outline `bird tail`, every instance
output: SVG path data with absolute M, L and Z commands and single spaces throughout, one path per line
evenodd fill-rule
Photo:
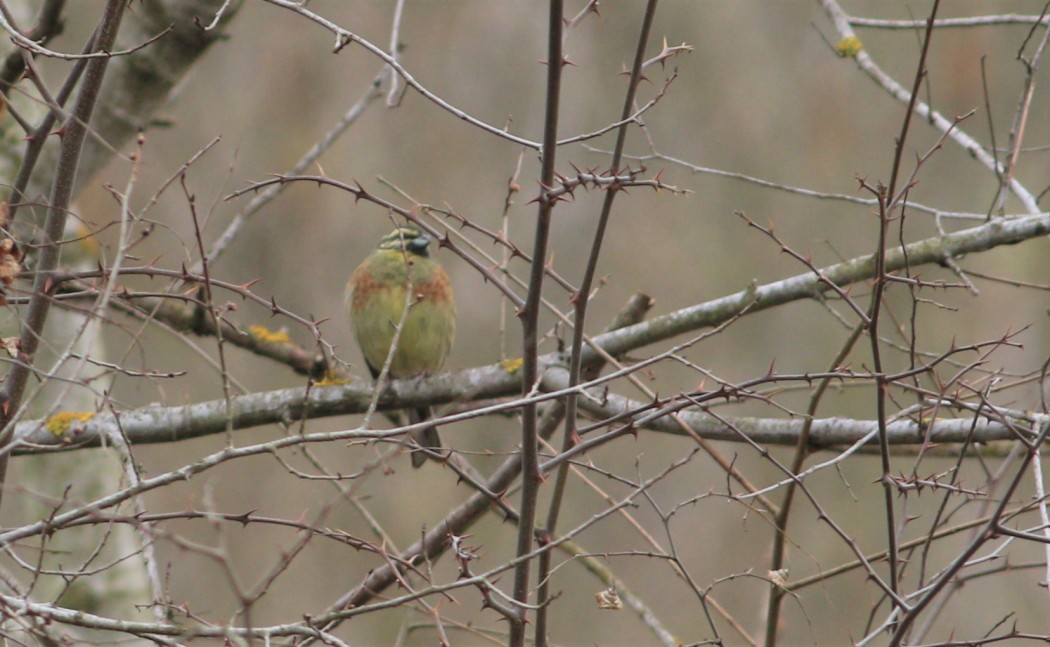
M 438 450 L 442 447 L 436 426 L 430 426 L 411 432 L 412 440 L 421 447 L 431 450 Z M 409 410 L 409 420 L 413 424 L 425 421 L 431 417 L 431 412 L 428 406 Z M 414 451 L 411 455 L 412 464 L 414 468 L 419 468 L 426 462 L 428 455 L 424 452 L 418 451 Z

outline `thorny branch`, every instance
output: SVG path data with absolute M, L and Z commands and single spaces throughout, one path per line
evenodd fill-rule
M 930 121 L 937 142 L 904 171 L 908 130 L 899 131 L 890 184 L 862 181 L 873 197 L 836 195 L 703 166 L 666 144 L 657 123 L 695 70 L 668 70 L 662 84 L 643 76 L 694 47 L 663 44 L 655 56 L 645 51 L 656 2 L 648 4 L 619 116 L 557 138 L 565 71 L 580 72 L 566 52 L 619 8 L 589 1 L 570 19 L 551 2 L 543 145 L 457 107 L 461 95 L 417 79 L 411 4 L 398 3 L 386 51 L 300 2 L 265 3 L 336 34 L 336 53 L 355 43 L 383 68 L 363 94 L 287 173 L 252 182 L 228 198 L 255 194 L 215 237 L 186 183 L 181 210 L 193 228 L 189 270 L 163 255 L 142 261 L 134 251 L 158 226 L 146 217 L 169 186 L 208 166 L 215 134 L 136 212 L 130 187 L 141 182 L 142 137 L 124 193 L 103 185 L 121 208 L 119 222 L 95 229 L 100 241 L 117 229 L 116 252 L 86 271 L 58 267 L 58 250 L 88 239 L 61 241 L 77 161 L 71 137 L 96 134 L 86 103 L 113 51 L 111 34 L 100 28 L 82 53 L 53 59 L 63 2 L 45 2 L 37 28 L 23 35 L 5 10 L 0 25 L 28 49 L 6 59 L 4 91 L 35 92 L 47 112 L 36 120 L 14 115 L 27 138 L 9 209 L 16 221 L 28 221 L 27 185 L 44 143 L 57 124 L 63 152 L 35 265 L 4 292 L 23 318 L 23 335 L 4 338 L 7 436 L 1 458 L 113 445 L 123 462 L 124 483 L 88 495 L 75 484 L 55 496 L 5 482 L 5 497 L 40 498 L 49 511 L 0 529 L 3 636 L 76 643 L 78 627 L 170 645 L 197 639 L 343 645 L 361 641 L 348 619 L 414 609 L 423 621 L 406 620 L 400 637 L 421 629 L 452 645 L 456 633 L 520 645 L 534 619 L 538 645 L 572 639 L 562 616 L 585 619 L 597 642 L 605 626 L 572 605 L 581 563 L 595 579 L 595 606 L 605 619 L 627 605 L 648 633 L 664 645 L 726 641 L 727 628 L 747 644 L 779 644 L 822 631 L 812 584 L 845 581 L 855 571 L 880 601 L 842 615 L 856 644 L 921 642 L 945 628 L 965 582 L 1050 572 L 1045 560 L 1015 559 L 1017 545 L 1047 544 L 1047 493 L 1039 463 L 1050 424 L 1044 405 L 1047 359 L 1034 368 L 1012 357 L 1042 352 L 1028 341 L 1038 325 L 1006 319 L 994 333 L 926 333 L 928 311 L 969 310 L 954 294 L 977 300 L 980 279 L 1045 296 L 1046 282 L 969 269 L 981 254 L 1050 234 L 1050 217 L 1019 179 L 1037 112 L 1036 73 L 1047 40 L 1045 15 L 930 19 L 912 90 L 904 91 L 862 46 L 855 64 L 907 107 Z M 523 357 L 374 387 L 346 372 L 333 324 L 288 305 L 289 298 L 212 262 L 247 236 L 286 187 L 311 184 L 335 190 L 368 212 L 412 222 L 433 235 L 484 288 L 460 301 L 463 315 L 498 293 L 523 319 Z M 420 203 L 399 176 L 379 181 L 401 197 L 390 200 L 318 162 L 376 99 L 388 93 L 388 107 L 400 108 L 414 93 L 496 142 L 513 173 L 503 196 L 503 220 Z M 694 269 L 693 260 L 722 252 L 708 208 L 719 196 L 623 160 L 658 161 L 800 195 L 874 207 L 878 236 L 857 236 L 870 252 L 830 263 L 800 249 L 795 231 L 759 225 L 774 209 L 749 208 L 748 224 L 767 236 L 746 257 L 778 254 L 797 267 L 797 275 L 762 283 L 725 272 L 742 289 L 702 301 L 690 289 L 718 284 Z M 1031 24 L 1025 86 L 1017 102 L 1005 162 L 919 99 L 931 34 L 942 27 Z M 700 195 L 704 218 L 683 218 L 659 240 L 628 240 L 637 261 L 666 271 L 664 313 L 642 322 L 650 300 L 607 333 L 586 335 L 590 308 L 623 282 L 625 268 L 599 275 L 603 244 L 657 226 L 661 198 Z M 983 210 L 953 211 L 911 201 L 948 150 L 943 141 L 956 141 L 1019 198 L 1028 214 L 987 219 Z M 42 326 L 52 304 L 126 335 L 143 359 L 110 361 L 70 350 L 63 355 L 119 379 L 118 390 L 88 378 L 69 378 L 33 361 L 35 345 L 50 343 Z M 70 592 L 125 560 L 150 561 L 154 622 L 136 622 L 42 600 L 40 581 L 59 578 Z M 224 511 L 212 495 L 213 482 L 267 460 L 267 480 L 334 487 L 332 498 L 292 513 Z M 433 421 L 452 436 L 444 453 L 419 476 L 401 471 L 396 452 L 411 424 L 379 429 L 335 416 L 445 404 Z M 745 347 L 730 365 L 719 364 L 719 345 L 769 334 L 785 342 L 809 335 L 812 320 L 787 319 L 812 302 L 838 326 L 814 364 L 790 366 L 771 356 L 766 367 L 749 374 Z M 170 549 L 215 571 L 237 611 L 222 619 L 171 592 L 162 571 Z M 162 327 L 211 363 L 225 397 L 194 401 L 177 390 L 198 371 L 159 367 L 142 331 Z M 261 602 L 302 577 L 301 564 L 316 553 L 327 569 L 345 569 L 318 606 L 277 622 Z M 62 553 L 54 542 L 73 528 L 99 530 L 102 545 L 113 527 L 133 527 L 148 544 L 113 561 L 98 554 L 45 567 L 45 555 Z M 59 402 L 31 421 L 21 394 L 26 385 L 63 382 L 95 396 L 98 410 L 70 411 Z M 582 217 L 559 218 L 570 200 L 599 216 L 586 260 L 551 257 L 558 236 L 577 236 Z M 773 559 L 736 550 L 721 564 L 709 559 L 714 544 L 740 530 L 710 505 L 725 502 Z M 845 39 L 857 28 L 916 29 L 919 23 L 848 17 L 833 0 L 820 0 L 835 30 Z M 214 435 L 226 431 L 227 447 L 192 445 L 193 456 L 156 464 L 145 446 Z M 984 633 L 961 627 L 969 645 L 1044 635 L 1002 625 L 970 610 Z M 509 232 L 523 178 L 538 177 L 531 237 Z M 770 595 L 764 619 L 734 605 L 726 587 L 757 585 Z M 278 364 L 310 378 L 302 388 L 264 389 L 251 379 Z M 871 501 L 874 480 L 887 527 L 874 534 L 845 511 Z M 632 188 L 647 199 L 639 230 L 609 215 Z M 238 568 L 237 525 L 267 559 L 250 579 Z M 426 510 L 419 518 L 407 507 L 385 513 L 371 498 L 390 490 Z M 155 506 L 179 486 L 201 497 L 171 512 Z M 239 8 L 226 1 L 198 21 L 203 34 Z M 686 260 L 674 257 L 674 235 L 705 237 Z M 816 525 L 848 561 L 830 559 L 808 532 Z M 705 618 L 683 620 L 674 602 L 683 590 Z M 490 540 L 479 521 L 495 512 L 511 522 Z M 625 560 L 659 563 L 644 576 L 615 572 Z M 118 54 L 133 58 L 175 35 L 166 32 Z M 151 384 L 162 402 L 128 396 L 128 384 Z M 41 69 L 66 65 L 63 85 L 52 92 Z M 618 141 L 607 151 L 574 145 L 614 132 Z M 473 599 L 482 603 L 484 621 L 456 616 Z M 928 233 L 915 234 L 911 212 L 933 215 Z M 850 400 L 875 390 L 868 409 L 851 409 Z M 649 144 L 649 155 L 629 150 L 635 132 Z M 399 546 L 406 515 L 417 542 Z M 239 430 L 266 426 L 277 435 L 250 437 Z M 443 509 L 432 506 L 447 485 L 452 494 Z M 540 502 L 552 502 L 543 522 L 534 520 Z M 630 510 L 641 501 L 656 522 Z M 944 225 L 970 221 L 981 224 L 955 231 Z M 283 530 L 280 549 L 264 539 Z M 856 350 L 867 331 L 871 354 Z M 561 425 L 565 442 L 547 443 Z M 542 152 L 537 165 L 520 148 Z M 619 548 L 637 538 L 644 548 Z M 678 124 L 676 139 L 693 136 Z M 939 266 L 958 278 L 941 280 Z

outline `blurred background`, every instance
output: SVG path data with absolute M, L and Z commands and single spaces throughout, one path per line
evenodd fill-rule
M 700 166 L 818 192 L 866 197 L 856 178 L 886 183 L 905 108 L 832 50 L 838 36 L 817 2 L 697 2 L 669 0 L 660 6 L 648 52 L 653 57 L 664 40 L 694 49 L 649 70 L 638 101 L 651 99 L 675 69 L 678 76 L 628 140 L 632 155 L 659 153 Z M 334 36 L 289 10 L 249 1 L 159 115 L 168 125 L 149 130 L 132 204 L 145 208 L 166 179 L 216 137 L 221 140 L 189 168 L 185 186 L 195 195 L 205 241 L 215 238 L 252 196 L 225 196 L 289 169 L 363 95 L 383 66 L 357 44 L 333 53 Z M 653 316 L 805 271 L 804 267 L 734 213 L 740 210 L 819 266 L 873 252 L 878 225 L 870 206 L 802 196 L 651 159 L 645 167 L 688 194 L 635 189 L 617 199 L 599 270 L 604 280 L 589 312 L 588 332 L 600 332 L 634 292 L 655 298 Z M 492 231 L 500 229 L 508 181 L 523 158 L 507 232 L 519 247 L 530 251 L 538 171 L 537 154 L 479 130 L 408 89 L 393 108 L 376 101 L 309 172 L 362 186 L 407 208 L 415 201 L 450 209 Z M 259 280 L 252 290 L 301 315 L 323 320 L 322 332 L 357 378 L 368 378 L 344 317 L 345 279 L 392 226 L 391 214 L 333 188 L 297 183 L 257 214 L 211 270 L 211 276 L 235 283 Z M 428 89 L 477 118 L 537 142 L 542 137 L 547 9 L 538 2 L 407 2 L 400 34 L 402 64 Z M 664 527 L 648 505 L 630 512 L 665 546 L 670 531 L 688 571 L 750 634 L 761 637 L 767 589 L 767 570 L 772 527 L 760 514 L 726 500 L 726 475 L 703 455 L 651 492 L 664 511 L 695 495 Z M 948 118 L 977 110 L 962 126 L 979 141 L 1005 147 L 1024 82 L 1024 66 L 1015 58 L 1031 27 L 1017 24 L 937 31 L 922 98 Z M 330 508 L 321 525 L 374 539 L 369 522 L 327 482 L 299 479 L 271 456 L 237 461 L 146 497 L 154 511 L 202 508 L 296 519 Z M 761 376 L 771 367 L 792 372 L 825 370 L 850 330 L 825 305 L 810 300 L 758 313 L 684 352 L 684 357 L 730 382 Z M 1023 349 L 1000 350 L 991 361 L 1006 374 L 1035 371 L 1047 358 L 1047 293 L 972 278 L 978 290 L 928 290 L 918 326 L 920 345 L 930 353 L 1019 331 Z M 643 11 L 642 3 L 607 3 L 568 33 L 560 136 L 594 131 L 617 120 Z M 198 402 L 222 397 L 222 377 L 188 343 L 215 358 L 214 340 L 189 340 L 115 316 L 104 336 L 128 368 L 188 372 L 177 380 L 115 376 L 112 395 L 121 407 Z M 398 548 L 404 548 L 470 492 L 451 473 L 432 464 L 414 472 L 402 456 L 391 471 L 347 484 Z M 372 557 L 320 539 L 298 557 L 254 609 L 255 625 L 298 620 L 300 611 L 322 609 L 380 563 Z M 499 294 L 465 263 L 443 249 L 436 253 L 455 283 L 460 326 L 447 368 L 479 366 L 520 355 L 520 327 Z M 862 635 L 879 591 L 858 571 L 803 590 L 784 604 L 782 644 L 840 644 Z M 963 591 L 941 612 L 931 639 L 980 634 L 1011 612 L 1027 632 L 1048 632 L 1044 576 L 1025 568 Z M 571 562 L 555 572 L 552 638 L 556 644 L 652 644 L 653 638 L 632 613 L 597 610 L 592 595 L 604 587 Z M 867 553 L 885 546 L 879 459 L 860 455 L 808 482 L 826 508 Z M 984 214 L 993 206 L 999 180 L 950 141 L 919 170 L 911 200 L 946 211 Z M 697 598 L 664 560 L 609 557 L 609 565 L 686 643 L 711 638 Z M 165 527 L 197 542 L 222 546 L 243 582 L 252 583 L 273 568 L 296 536 L 291 530 L 183 521 Z M 239 605 L 225 574 L 199 555 L 164 541 L 158 545 L 172 601 L 192 600 L 193 612 L 222 623 Z M 186 195 L 173 185 L 143 215 L 157 228 L 134 252 L 144 261 L 175 269 L 198 260 Z M 550 257 L 557 273 L 578 284 L 603 194 L 581 191 L 555 211 Z M 615 474 L 645 479 L 693 448 L 686 439 L 642 432 L 587 456 Z M 853 559 L 810 507 L 799 508 L 791 526 L 790 580 Z M 1046 284 L 1049 245 L 1038 239 L 962 260 L 961 266 L 1023 282 Z M 129 162 L 117 159 L 84 189 L 76 210 L 98 234 L 103 256 L 114 248 L 115 201 L 103 185 L 125 186 Z M 308 8 L 386 49 L 393 17 L 390 3 L 312 0 Z M 857 29 L 868 54 L 903 86 L 911 86 L 922 31 Z M 499 417 L 442 429 L 446 441 L 465 451 L 506 452 L 517 446 L 517 422 Z M 305 380 L 285 368 L 232 348 L 226 351 L 231 374 L 250 392 L 305 385 Z M 224 436 L 137 449 L 135 456 L 147 476 L 173 469 L 224 447 Z M 357 618 L 339 632 L 354 644 L 391 644 L 404 625 L 427 619 L 402 608 Z M 638 531 L 615 517 L 580 535 L 580 543 L 596 553 L 652 549 Z M 483 546 L 480 570 L 512 557 L 514 528 L 492 514 L 474 529 L 471 543 Z M 558 172 L 605 167 L 615 134 L 559 149 Z M 330 473 L 350 474 L 377 456 L 378 448 L 333 444 L 310 449 Z M 463 589 L 440 605 L 443 616 L 502 631 L 495 613 L 480 613 L 477 592 Z M 682 363 L 664 362 L 644 376 L 661 395 L 696 388 L 703 377 Z M 1040 3 L 956 0 L 942 5 L 942 17 L 1039 12 Z M 873 387 L 835 391 L 820 415 L 873 416 Z M 843 2 L 853 16 L 924 19 L 931 3 Z M 744 444 L 718 447 L 761 487 L 783 476 Z M 236 321 L 285 329 L 294 341 L 311 347 L 310 332 L 249 303 L 237 303 Z M 606 507 L 599 493 L 574 480 L 562 529 L 569 528 Z M 66 33 L 51 46 L 76 51 L 95 19 L 96 3 L 73 3 Z M 1048 185 L 1050 149 L 1023 153 L 1016 177 L 1037 195 Z M 1038 90 L 1024 133 L 1028 148 L 1044 145 L 1050 135 L 1050 112 Z M 905 175 L 941 134 L 916 118 L 905 149 Z M 899 286 L 889 296 L 888 332 L 910 317 L 909 294 Z M 908 213 L 907 240 L 934 235 L 938 224 L 928 214 Z M 1036 383 L 1014 390 L 1012 408 L 1038 409 L 1040 392 Z M 235 441 L 246 445 L 289 433 L 274 426 L 237 432 Z M 930 515 L 941 500 L 932 495 L 901 503 L 911 515 Z M 309 421 L 308 431 L 352 428 L 359 418 Z M 765 404 L 742 404 L 724 413 L 783 417 Z M 948 269 L 922 267 L 923 279 L 959 282 Z M 569 294 L 550 283 L 545 296 L 567 311 Z M 806 391 L 777 396 L 787 407 L 804 408 Z M 937 474 L 954 459 L 927 459 L 920 471 Z M 871 366 L 866 343 L 850 358 L 856 369 Z M 625 484 L 598 478 L 612 498 L 630 491 Z M 433 631 L 413 632 L 408 644 L 435 644 Z M 436 564 L 438 580 L 455 579 L 454 564 Z M 980 221 L 944 219 L 945 230 L 974 226 Z M 745 642 L 719 619 L 727 645 Z M 315 469 L 292 451 L 284 459 L 305 471 Z M 483 644 L 480 634 L 459 633 L 458 644 Z M 1033 545 L 1011 555 L 1011 560 L 1039 557 Z M 982 466 L 965 463 L 962 471 L 984 479 Z M 631 354 L 636 359 L 667 349 L 670 343 Z M 498 465 L 498 457 L 476 459 L 482 470 Z M 162 284 L 141 279 L 128 284 L 148 290 Z M 906 355 L 889 357 L 890 367 L 906 366 Z M 1048 82 L 1045 66 L 1037 72 L 1037 88 Z M 791 449 L 777 448 L 773 456 L 787 461 Z M 499 249 L 468 233 L 492 255 Z M 1011 197 L 1004 213 L 1023 212 Z M 866 284 L 852 291 L 865 304 Z

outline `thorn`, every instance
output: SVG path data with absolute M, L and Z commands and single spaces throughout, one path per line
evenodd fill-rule
M 355 179 L 353 181 L 358 190 L 355 193 L 355 204 L 362 198 L 368 196 L 367 192 L 361 184 Z

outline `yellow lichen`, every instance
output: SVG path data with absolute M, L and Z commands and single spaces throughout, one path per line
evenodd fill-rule
M 270 330 L 264 326 L 260 325 L 253 325 L 249 327 L 249 334 L 262 341 L 276 344 L 287 343 L 291 340 L 285 330 L 274 331 Z
M 347 377 L 340 377 L 338 373 L 333 368 L 329 368 L 325 373 L 324 377 L 315 383 L 316 386 L 338 386 L 348 384 L 351 380 Z
M 50 416 L 45 423 L 47 430 L 57 437 L 60 437 L 67 433 L 72 425 L 76 422 L 85 423 L 96 415 L 92 412 L 81 412 L 61 411 Z
M 519 371 L 523 365 L 523 358 L 514 358 L 512 359 L 505 359 L 500 362 L 501 367 L 508 373 L 513 374 Z
M 857 36 L 849 36 L 839 41 L 835 48 L 836 53 L 841 57 L 846 58 L 855 58 L 863 48 L 863 43 Z

